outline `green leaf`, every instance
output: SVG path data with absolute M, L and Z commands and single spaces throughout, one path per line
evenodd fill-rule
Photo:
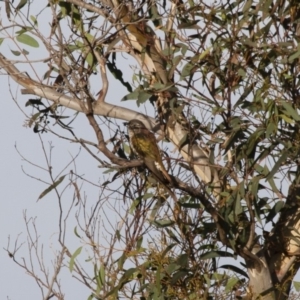
M 93 300 L 94 299 L 94 295 L 92 293 L 88 298 L 87 300 Z
M 182 22 L 178 25 L 178 29 L 199 29 L 199 27 L 200 26 L 196 25 L 199 21 L 200 20 L 194 20 L 196 21 L 190 20 L 184 20 L 186 21 Z
M 23 7 L 27 4 L 27 0 L 21 0 L 17 6 L 15 10 L 15 12 L 17 12 Z
M 284 151 L 279 159 L 278 159 L 270 173 L 268 175 L 266 179 L 267 180 L 271 179 L 281 166 L 286 160 L 288 156 L 288 151 Z
M 175 45 L 178 46 L 181 48 L 181 52 L 184 57 L 186 53 L 188 49 L 189 49 L 187 45 L 182 43 L 179 43 Z
M 132 275 L 137 271 L 137 268 L 131 268 L 127 270 L 126 270 L 122 277 L 121 276 L 120 283 L 121 287 L 127 282 L 132 281 L 130 280 L 134 280 L 133 279 Z
M 143 242 L 143 236 L 142 235 L 138 237 L 137 242 L 136 249 L 138 249 L 138 251 L 141 247 Z
M 200 203 L 181 203 L 180 206 L 186 208 L 200 209 L 202 206 Z
M 241 275 L 247 278 L 248 278 L 248 274 L 246 272 L 239 268 L 233 265 L 229 265 L 225 264 L 227 265 L 223 265 L 218 268 L 221 268 L 226 269 L 232 271 Z
M 234 257 L 234 255 L 228 252 L 224 251 L 211 251 L 209 252 L 204 253 L 206 254 L 201 255 L 201 256 L 200 260 L 204 260 L 213 258 L 222 257 Z
M 169 227 L 174 225 L 175 223 L 175 222 L 169 219 L 165 219 L 160 220 L 156 220 L 154 221 L 154 225 L 159 228 Z
M 187 63 L 183 68 L 180 76 L 180 79 L 182 79 L 188 76 L 190 76 L 190 75 L 192 71 L 194 67 L 195 69 L 195 63 L 192 63 L 191 62 Z
M 250 10 L 252 3 L 253 5 L 253 0 L 248 0 L 245 4 L 242 10 L 243 13 L 248 12 Z
M 61 8 L 61 13 L 62 11 L 63 16 L 70 15 L 72 10 L 71 7 L 72 7 L 71 3 L 68 3 L 63 1 L 59 1 L 58 3 Z
M 226 285 L 225 290 L 225 291 L 230 292 L 228 291 L 232 291 L 235 286 L 239 281 L 240 280 L 236 277 L 233 277 L 229 279 Z
M 105 284 L 105 268 L 103 263 L 100 268 L 99 274 L 98 275 L 98 279 L 97 281 L 99 286 L 97 286 L 101 289 L 104 284 Z
M 31 14 L 30 18 L 34 24 L 34 25 L 38 25 L 37 19 L 32 15 Z
M 39 200 L 45 196 L 47 194 L 58 186 L 64 179 L 66 175 L 61 176 L 57 181 L 56 181 L 45 190 L 41 193 L 38 199 Z
M 277 125 L 272 122 L 270 122 L 267 127 L 266 132 L 266 137 L 267 139 L 271 137 L 272 135 L 276 133 L 278 128 L 277 129 Z
M 300 50 L 299 50 L 293 54 L 288 58 L 288 62 L 291 63 L 293 63 L 294 60 L 299 58 L 300 56 Z
M 162 258 L 164 258 L 167 253 L 175 246 L 178 244 L 174 243 L 169 245 L 168 245 L 165 250 L 164 250 L 162 254 Z
M 176 284 L 177 281 L 184 277 L 185 277 L 189 274 L 188 271 L 183 270 L 179 270 L 179 271 L 175 273 L 172 277 L 171 282 L 171 286 L 175 284 Z
M 86 58 L 86 61 L 91 68 L 95 69 L 96 61 L 94 58 L 94 55 L 90 52 L 89 52 Z
M 234 212 L 236 216 L 237 214 L 237 216 L 241 214 L 243 211 L 243 209 L 241 203 L 241 193 L 237 193 L 235 201 L 235 205 Z M 244 185 L 242 183 L 242 185 L 240 187 Z
M 73 270 L 76 257 L 81 253 L 82 247 L 82 246 L 78 248 L 71 257 L 69 265 L 69 269 L 71 273 Z
M 80 238 L 82 237 L 78 234 L 77 230 L 77 226 L 75 226 L 74 231 L 75 235 L 79 238 Z
M 185 253 L 181 255 L 177 258 L 177 260 L 176 261 L 178 265 L 179 265 L 183 268 L 187 268 L 188 266 L 189 258 L 187 254 Z
M 179 265 L 175 263 L 172 263 L 168 265 L 166 269 L 167 273 L 170 274 L 171 274 L 175 271 L 181 268 L 180 267 Z
M 235 108 L 237 107 L 244 102 L 244 101 L 248 96 L 252 91 L 253 93 L 254 88 L 256 84 L 256 82 L 253 83 L 249 85 L 251 86 L 249 86 L 245 88 L 243 93 L 235 104 L 234 107 Z
M 280 114 L 279 117 L 281 117 L 286 123 L 293 124 L 295 123 L 295 120 L 292 119 L 283 114 Z
M 25 27 L 24 27 L 20 30 L 15 32 L 15 33 L 17 36 L 22 35 L 22 34 L 27 32 L 33 29 L 31 28 L 33 27 L 29 27 L 27 26 Z
M 142 91 L 138 94 L 137 105 L 140 106 L 140 104 L 141 104 L 145 102 L 150 98 L 151 94 L 150 94 L 146 92 Z
M 0 38 L 0 46 L 1 46 L 4 40 L 4 38 Z
M 121 269 L 123 269 L 123 266 L 126 260 L 126 254 L 124 253 L 119 257 L 121 258 L 117 259 L 118 264 L 118 268 Z
M 284 206 L 284 201 L 278 201 L 272 208 L 269 213 L 267 217 L 266 218 L 266 223 L 267 223 L 273 220 L 273 219 L 281 210 Z
M 149 16 L 155 26 L 158 27 L 162 26 L 162 19 L 158 11 L 158 10 L 157 6 L 155 2 L 153 2 L 149 10 L 148 9 Z
M 293 280 L 293 284 L 296 291 L 299 292 L 300 290 L 300 282 L 294 281 Z
M 121 99 L 121 101 L 124 101 L 137 99 L 140 91 L 141 90 L 137 89 L 136 90 L 128 94 Z
M 289 116 L 291 117 L 296 121 L 300 121 L 300 117 L 296 110 L 293 108 L 291 104 L 285 101 L 282 101 L 280 102 L 281 104 L 284 108 Z
M 39 46 L 38 42 L 32 37 L 27 34 L 22 34 L 16 37 L 17 41 L 19 41 L 19 42 L 27 45 L 33 47 L 38 48 Z

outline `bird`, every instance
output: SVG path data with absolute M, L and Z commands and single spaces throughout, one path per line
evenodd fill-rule
M 158 180 L 165 184 L 173 182 L 170 176 L 163 165 L 159 147 L 158 147 L 155 136 L 151 131 L 146 128 L 145 124 L 141 121 L 136 119 L 132 119 L 127 123 L 130 146 L 136 156 L 143 160 L 145 165 Z

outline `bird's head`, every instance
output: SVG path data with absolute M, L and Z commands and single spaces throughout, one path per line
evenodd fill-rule
M 143 122 L 139 120 L 135 119 L 131 120 L 127 123 L 125 123 L 123 124 L 127 126 L 129 131 L 132 131 L 136 133 L 142 131 L 140 130 L 146 129 L 146 128 Z

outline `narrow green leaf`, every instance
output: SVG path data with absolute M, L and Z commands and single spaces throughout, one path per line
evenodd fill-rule
M 171 274 L 175 271 L 179 269 L 180 269 L 180 265 L 179 265 L 175 263 L 172 263 L 168 265 L 166 269 L 167 273 L 170 274 Z
M 41 193 L 38 199 L 39 200 L 45 196 L 47 194 L 58 186 L 64 179 L 66 175 L 61 176 L 57 181 L 56 181 L 45 190 Z
M 155 26 L 158 27 L 162 26 L 162 19 L 159 13 L 157 6 L 155 2 L 153 2 L 149 10 L 148 9 L 149 16 Z
M 234 257 L 234 255 L 228 252 L 224 251 L 211 251 L 209 252 L 204 253 L 206 254 L 201 255 L 201 256 L 200 260 L 204 260 L 213 258 L 222 257 Z
M 179 43 L 175 45 L 178 46 L 181 48 L 181 52 L 184 57 L 188 49 L 188 46 L 187 45 L 182 43 Z
M 19 42 L 27 45 L 33 47 L 38 48 L 39 46 L 38 42 L 32 37 L 27 34 L 22 34 L 16 37 L 17 41 L 19 41 Z
M 187 208 L 200 209 L 202 207 L 200 203 L 183 203 L 179 205 L 182 207 Z
M 270 122 L 267 127 L 266 132 L 266 138 L 270 138 L 272 135 L 276 133 L 277 129 L 278 129 L 276 124 L 272 122 Z
M 0 46 L 1 46 L 4 40 L 4 38 L 0 38 Z
M 128 282 L 132 280 L 133 279 L 132 276 L 137 270 L 137 268 L 131 268 L 127 270 L 126 270 L 122 277 L 121 276 L 120 282 L 121 286 L 126 282 Z
M 243 209 L 241 203 L 241 194 L 239 193 L 237 193 L 235 201 L 235 204 L 234 213 L 236 216 L 240 215 L 243 211 Z
M 278 159 L 270 173 L 268 175 L 266 179 L 267 180 L 271 179 L 281 166 L 284 161 L 285 163 L 287 156 L 288 158 L 288 151 L 284 151 L 279 159 Z
M 123 269 L 123 266 L 126 260 L 126 254 L 124 253 L 119 257 L 121 258 L 117 259 L 118 264 L 118 268 L 121 269 Z
M 175 246 L 178 244 L 174 243 L 169 245 L 168 245 L 165 250 L 164 250 L 162 254 L 162 258 L 164 258 L 167 253 Z
M 200 20 L 194 20 L 196 21 L 190 20 L 186 20 L 186 22 L 182 22 L 178 25 L 178 29 L 199 29 L 199 27 L 200 26 L 196 25 L 199 21 Z
M 77 230 L 77 226 L 75 226 L 74 231 L 75 235 L 79 238 L 80 238 L 82 237 L 78 234 Z
M 221 268 L 226 269 L 232 271 L 241 275 L 247 278 L 248 278 L 248 274 L 246 272 L 239 268 L 233 265 L 231 265 L 225 264 L 227 265 L 223 265 L 218 268 Z
M 182 79 L 188 76 L 190 76 L 190 75 L 192 71 L 195 66 L 195 63 L 189 63 L 191 62 L 187 63 L 183 68 L 180 76 L 180 79 Z
M 31 21 L 35 24 L 33 25 L 38 25 L 37 19 L 32 15 L 30 17 Z
M 82 246 L 80 247 L 75 251 L 70 260 L 69 267 L 70 272 L 74 271 L 73 270 L 76 257 L 81 253 L 82 247 Z
M 13 50 L 10 51 L 16 56 L 20 56 L 21 54 L 21 52 Z
M 138 94 L 137 105 L 140 106 L 140 104 L 141 104 L 145 102 L 150 98 L 151 94 L 150 94 L 146 92 L 142 91 Z
M 300 54 L 300 50 L 298 50 L 298 51 L 291 55 L 288 59 L 288 61 L 289 63 L 293 63 L 294 60 L 299 58 Z
M 235 104 L 234 107 L 235 108 L 237 107 L 244 102 L 244 101 L 248 96 L 252 91 L 253 93 L 254 88 L 256 84 L 256 82 L 253 83 L 249 85 L 251 86 L 249 86 L 245 88 L 243 93 Z
M 15 12 L 17 12 L 23 7 L 27 4 L 27 0 L 20 0 L 20 1 L 15 10 Z
M 89 52 L 86 58 L 86 61 L 91 68 L 95 69 L 95 66 L 96 62 L 94 58 L 94 55 L 90 52 Z
M 269 213 L 267 217 L 266 218 L 266 223 L 267 223 L 273 220 L 273 219 L 281 210 L 284 206 L 284 201 L 278 201 L 272 208 Z
M 293 108 L 291 104 L 285 101 L 282 101 L 280 102 L 281 104 L 284 108 L 290 117 L 291 117 L 296 121 L 300 121 L 300 117 L 296 110 Z
M 185 253 L 181 255 L 177 258 L 176 263 L 177 261 L 177 265 L 178 264 L 183 268 L 187 268 L 188 266 L 188 260 L 189 258 L 187 254 Z
M 143 236 L 139 236 L 137 240 L 137 244 L 136 248 L 139 250 L 141 248 L 143 241 Z
M 296 121 L 292 119 L 283 114 L 280 114 L 279 117 L 280 117 L 286 122 L 290 124 L 294 124 L 295 122 Z
M 99 280 L 102 286 L 105 284 L 105 268 L 103 264 L 102 264 L 100 268 L 99 275 Z
M 159 228 L 169 227 L 174 225 L 175 222 L 171 220 L 167 219 L 165 220 L 161 219 L 163 220 L 156 220 L 154 221 L 154 225 L 158 227 Z
M 179 271 L 175 273 L 172 277 L 171 282 L 171 286 L 175 284 L 182 278 L 187 276 L 189 274 L 188 271 L 183 270 L 179 270 Z
M 137 89 L 132 92 L 123 97 L 121 100 L 122 101 L 137 99 L 139 94 L 140 90 Z
M 11 8 L 9 1 L 5 1 L 5 9 L 8 20 L 10 20 L 10 16 L 12 11 Z
M 293 284 L 296 291 L 299 292 L 300 290 L 300 282 L 294 281 L 293 280 Z
M 242 12 L 243 12 L 246 13 L 244 12 L 249 12 L 250 9 L 252 4 L 253 4 L 253 1 L 252 0 L 248 0 L 245 4 L 242 10 Z

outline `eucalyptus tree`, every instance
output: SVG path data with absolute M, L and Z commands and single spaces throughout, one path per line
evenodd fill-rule
M 22 1 L 17 4 L 4 1 L 6 18 L 2 20 L 1 49 L 10 45 L 11 53 L 0 55 L 1 72 L 20 85 L 22 95 L 29 95 L 27 103 L 19 103 L 29 113 L 28 106 L 35 111 L 26 120 L 35 133 L 51 134 L 55 132 L 48 119 L 54 119 L 65 135 L 59 134 L 64 143 L 78 143 L 95 159 L 95 170 L 100 164 L 106 171 L 107 181 L 100 186 L 104 200 L 119 203 L 124 200 L 124 206 L 115 206 L 118 226 L 110 232 L 109 246 L 105 251 L 97 239 L 96 220 L 98 215 L 105 214 L 103 207 L 96 204 L 86 223 L 74 234 L 90 245 L 91 260 L 84 264 L 93 264 L 94 273 L 83 271 L 79 264 L 82 247 L 70 254 L 64 235 L 59 236 L 63 256 L 69 256 L 69 267 L 77 279 L 90 289 L 90 299 L 227 299 L 235 297 L 249 299 L 288 299 L 294 277 L 298 269 L 300 216 L 299 212 L 299 110 L 300 4 L 296 1 L 257 1 L 247 0 L 211 2 L 207 1 L 146 1 L 93 0 L 44 1 L 44 7 L 38 12 L 33 13 L 37 1 Z M 157 135 L 164 164 L 172 181 L 163 184 L 146 168 L 143 161 L 130 150 L 127 132 L 123 123 L 137 118 Z M 40 197 L 57 191 L 65 184 L 73 184 L 80 207 L 85 208 L 78 186 L 64 175 L 54 179 Z M 93 141 L 78 134 L 79 126 L 74 120 L 81 115 L 87 120 L 94 135 Z M 54 285 L 44 284 L 44 295 L 64 298 Z M 33 55 L 38 48 L 44 56 L 38 62 Z M 116 89 L 120 90 L 117 96 L 110 93 Z M 61 271 L 59 267 L 55 275 L 58 279 Z M 52 20 L 45 25 L 45 16 Z M 121 249 L 116 256 L 115 248 Z

